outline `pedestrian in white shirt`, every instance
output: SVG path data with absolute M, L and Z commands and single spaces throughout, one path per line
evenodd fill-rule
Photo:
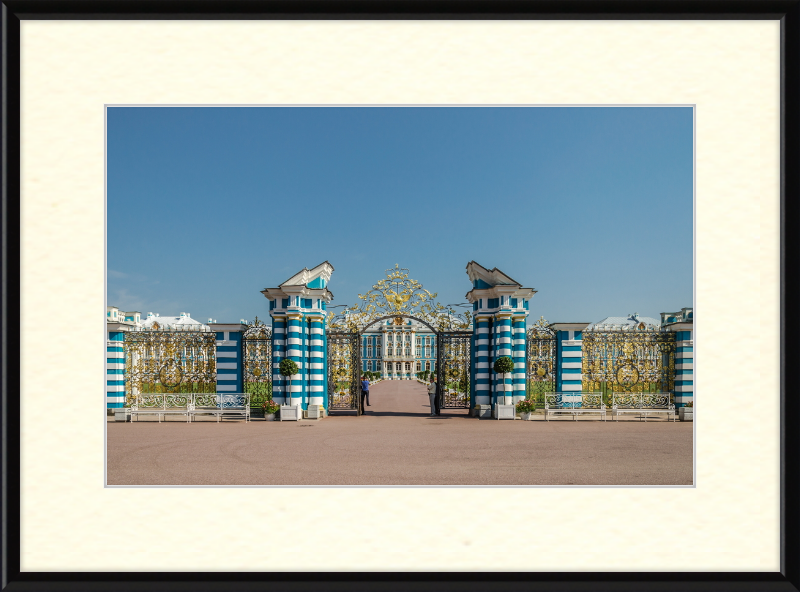
M 436 400 L 437 386 L 435 382 L 435 377 L 432 377 L 430 382 L 428 386 L 428 390 L 432 417 L 436 415 Z

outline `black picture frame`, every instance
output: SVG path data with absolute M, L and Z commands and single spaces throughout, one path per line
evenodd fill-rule
M 7 0 L 2 3 L 2 289 L 2 526 L 2 589 L 11 591 L 34 590 L 298 590 L 425 590 L 448 588 L 463 590 L 653 591 L 793 591 L 800 590 L 799 550 L 800 516 L 798 483 L 800 399 L 786 390 L 786 359 L 792 359 L 786 337 L 799 322 L 786 317 L 788 298 L 786 275 L 789 253 L 785 232 L 797 203 L 800 184 L 800 0 L 649 1 L 645 0 L 482 1 L 352 0 L 344 2 L 306 1 L 189 0 L 185 1 Z M 781 235 L 780 370 L 781 431 L 780 436 L 781 545 L 780 572 L 770 573 L 627 572 L 523 573 L 188 573 L 128 572 L 124 573 L 26 572 L 20 571 L 20 359 L 15 337 L 20 334 L 20 21 L 28 19 L 72 20 L 103 19 L 208 19 L 335 19 L 433 19 L 684 20 L 744 20 L 781 19 L 781 156 L 780 231 Z

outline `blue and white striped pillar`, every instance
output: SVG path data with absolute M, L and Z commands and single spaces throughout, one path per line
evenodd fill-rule
M 506 356 L 512 357 L 512 327 L 511 314 L 506 311 L 502 311 L 495 314 L 494 318 L 493 349 L 493 356 L 491 361 L 492 367 L 498 358 Z M 492 368 L 494 393 L 493 400 L 493 404 L 497 404 L 499 400 L 504 405 L 504 397 L 508 397 L 509 403 L 513 395 L 513 373 L 509 374 L 497 373 Z
M 550 326 L 556 331 L 556 354 L 557 358 L 556 391 L 561 392 L 582 391 L 582 330 L 589 323 L 557 323 Z
M 279 404 L 287 404 L 286 397 L 288 382 L 280 373 L 279 367 L 281 360 L 285 357 L 287 345 L 286 343 L 287 321 L 285 313 L 277 312 L 273 314 L 271 310 L 273 322 L 272 370 L 273 370 L 272 380 L 273 386 L 273 400 Z
M 474 345 L 472 350 L 474 374 L 474 405 L 488 405 L 492 403 L 491 375 L 492 371 L 490 361 L 490 334 L 492 323 L 491 315 L 476 313 L 473 320 L 473 335 Z
M 309 383 L 308 404 L 315 405 L 322 405 L 327 411 L 328 403 L 326 394 L 327 380 L 327 371 L 325 355 L 326 338 L 323 312 L 307 313 L 306 318 L 309 328 Z
M 210 323 L 211 330 L 215 332 L 216 338 L 215 356 L 217 385 L 215 390 L 219 393 L 240 393 L 244 392 L 242 358 L 242 336 L 247 326 L 239 323 L 232 324 Z
M 285 357 L 295 362 L 298 368 L 298 373 L 286 378 L 284 391 L 289 399 L 288 403 L 295 405 L 303 404 L 307 368 L 305 363 L 306 355 L 305 343 L 306 335 L 302 312 L 294 311 L 287 313 L 286 353 Z
M 512 359 L 514 363 L 513 384 L 513 403 L 515 404 L 519 401 L 524 399 L 526 394 L 526 373 L 525 369 L 526 343 L 526 312 L 515 310 L 512 317 Z M 512 299 L 512 307 L 516 307 L 518 303 L 516 299 Z
M 694 355 L 694 348 L 693 327 L 691 323 L 680 323 L 666 328 L 676 333 L 675 373 L 674 402 L 676 408 L 684 407 L 690 402 L 694 403 L 694 373 L 693 369 Z
M 120 408 L 124 406 L 126 394 L 125 391 L 125 367 L 124 332 L 120 331 L 109 331 L 107 335 L 106 374 L 107 378 L 106 385 L 106 400 L 107 408 Z

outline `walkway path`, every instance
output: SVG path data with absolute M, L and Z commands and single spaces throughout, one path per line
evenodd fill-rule
M 389 381 L 373 386 L 372 405 L 365 416 L 346 415 L 296 422 L 237 421 L 188 423 L 184 421 L 107 423 L 107 472 L 109 485 L 479 485 L 688 485 L 692 484 L 693 423 L 658 421 L 599 421 L 595 419 L 540 421 L 477 420 L 460 410 L 444 410 L 441 416 L 430 418 L 425 387 L 415 382 Z
M 380 417 L 403 416 L 430 417 L 430 406 L 427 385 L 414 381 L 386 380 L 378 383 L 370 387 L 370 400 L 371 406 L 365 408 L 367 417 L 374 416 Z M 468 409 L 441 409 L 442 417 L 456 417 L 469 418 Z

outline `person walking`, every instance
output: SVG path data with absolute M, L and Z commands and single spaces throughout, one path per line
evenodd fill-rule
M 437 386 L 435 381 L 435 377 L 431 377 L 431 381 L 428 386 L 428 390 L 431 410 L 431 417 L 435 416 L 437 411 L 436 406 L 436 402 Z
M 371 406 L 369 402 L 369 381 L 365 376 L 361 376 L 361 386 L 362 390 L 361 397 L 361 401 L 362 413 L 364 413 L 365 401 L 366 399 L 366 406 Z

